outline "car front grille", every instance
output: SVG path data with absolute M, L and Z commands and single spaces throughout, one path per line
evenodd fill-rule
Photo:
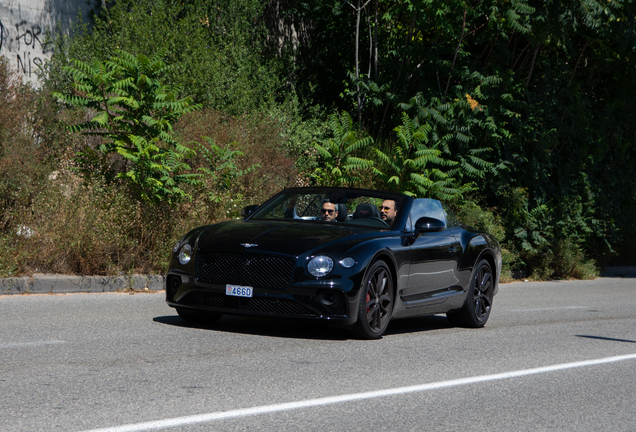
M 315 316 L 320 315 L 296 301 L 284 299 L 262 298 L 246 298 L 227 296 L 221 293 L 217 293 L 198 291 L 190 291 L 184 298 L 179 301 L 180 304 L 191 306 L 203 306 L 218 309 L 223 309 L 233 311 L 239 311 L 278 315 L 297 316 Z
M 196 277 L 199 282 L 223 285 L 227 284 L 247 286 L 262 289 L 276 289 L 280 290 L 288 288 L 292 278 L 295 267 L 295 259 L 249 253 L 236 253 L 204 252 L 198 251 L 196 259 Z

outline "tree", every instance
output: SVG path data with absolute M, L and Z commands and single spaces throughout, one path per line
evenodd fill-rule
M 179 86 L 204 106 L 220 110 L 231 115 L 240 115 L 284 99 L 291 90 L 283 77 L 287 72 L 286 64 L 277 54 L 277 50 L 264 25 L 264 3 L 260 0 L 191 0 L 183 1 L 161 0 L 119 0 L 106 2 L 109 7 L 98 10 L 91 25 L 77 28 L 74 36 L 63 50 L 56 50 L 48 78 L 63 83 L 59 76 L 71 58 L 90 63 L 95 59 L 106 61 L 121 49 L 133 54 L 156 55 L 161 51 L 164 61 L 173 66 L 164 74 L 164 83 Z
M 85 175 L 90 176 L 97 174 L 108 182 L 118 179 L 128 186 L 133 194 L 143 201 L 175 203 L 189 196 L 180 186 L 184 184 L 196 185 L 200 175 L 189 173 L 190 167 L 183 161 L 186 157 L 194 155 L 194 151 L 179 143 L 171 134 L 174 123 L 184 114 L 200 108 L 190 97 L 178 98 L 176 89 L 163 85 L 159 79 L 170 69 L 159 56 L 134 55 L 119 49 L 116 55 L 106 62 L 94 61 L 90 64 L 77 60 L 64 69 L 73 77 L 75 92 L 53 94 L 70 106 L 86 108 L 92 116 L 90 120 L 70 127 L 71 131 L 102 138 L 101 142 L 94 148 L 87 146 L 78 156 L 79 166 Z

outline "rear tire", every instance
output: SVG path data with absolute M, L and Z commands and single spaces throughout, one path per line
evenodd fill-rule
M 494 276 L 491 266 L 487 260 L 481 260 L 474 269 L 465 302 L 461 309 L 447 313 L 447 317 L 451 325 L 456 326 L 472 328 L 479 328 L 485 325 L 491 312 L 494 293 Z
M 195 311 L 179 308 L 176 309 L 176 310 L 180 318 L 189 323 L 196 324 L 202 324 L 209 325 L 214 323 L 218 321 L 223 315 L 219 313 L 215 313 Z
M 358 309 L 358 318 L 353 330 L 359 338 L 368 340 L 381 338 L 385 331 L 391 318 L 394 303 L 393 284 L 390 271 L 387 266 L 383 261 L 376 261 L 368 270 L 360 291 L 360 301 Z

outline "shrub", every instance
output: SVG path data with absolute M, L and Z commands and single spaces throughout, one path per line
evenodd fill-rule
M 530 272 L 529 277 L 534 280 L 567 279 L 592 279 L 598 276 L 599 271 L 596 267 L 595 261 L 586 257 L 580 247 L 568 239 L 559 239 L 550 247 L 547 245 L 532 251 L 523 251 L 520 255 L 522 259 L 527 265 Z
M 117 55 L 105 62 L 94 61 L 89 64 L 76 59 L 72 61 L 73 65 L 64 68 L 74 79 L 74 92 L 53 94 L 71 106 L 87 108 L 91 116 L 90 120 L 71 126 L 71 130 L 90 136 L 97 136 L 103 139 L 96 148 L 88 147 L 78 154 L 77 161 L 85 176 L 93 176 L 96 169 L 99 179 L 109 182 L 116 179 L 123 182 L 137 199 L 159 204 L 164 203 L 172 204 L 190 197 L 182 188 L 183 184 L 195 185 L 199 176 L 188 172 L 191 168 L 182 160 L 194 154 L 192 150 L 180 144 L 171 134 L 174 123 L 183 115 L 200 108 L 190 97 L 178 98 L 176 89 L 163 85 L 161 79 L 170 68 L 161 60 L 161 55 L 150 57 L 141 54 L 136 57 L 122 50 L 117 50 Z M 123 158 L 123 163 L 117 163 L 115 156 Z
M 466 197 L 451 203 L 454 210 L 460 221 L 467 225 L 487 232 L 494 236 L 500 244 L 501 248 L 503 265 L 502 267 L 501 282 L 509 282 L 513 280 L 512 275 L 513 271 L 520 267 L 519 256 L 510 249 L 506 241 L 505 230 L 500 216 L 495 213 L 495 209 L 484 209 L 476 202 L 474 197 Z
M 72 173 L 67 171 L 48 181 L 35 197 L 31 211 L 22 218 L 22 224 L 30 230 L 19 234 L 15 231 L 0 241 L 7 250 L 19 250 L 18 260 L 9 260 L 9 254 L 0 263 L 0 269 L 10 270 L 14 274 L 31 274 L 35 272 L 45 272 L 67 274 L 112 275 L 127 273 L 161 274 L 166 270 L 170 251 L 176 240 L 192 227 L 208 223 L 207 208 L 203 205 L 194 205 L 188 202 L 176 207 L 167 205 L 159 206 L 136 200 L 118 185 L 84 181 Z
M 230 199 L 244 201 L 248 204 L 261 202 L 282 189 L 293 185 L 296 177 L 296 171 L 294 166 L 295 158 L 287 153 L 281 126 L 277 120 L 261 114 L 256 114 L 233 117 L 211 109 L 207 109 L 184 116 L 175 129 L 183 142 L 199 141 L 203 137 L 208 137 L 217 146 L 225 151 L 240 151 L 243 155 L 236 158 L 233 162 L 236 166 L 236 170 L 244 174 L 234 177 L 228 188 L 220 188 L 210 176 L 204 180 L 206 193 L 212 191 L 226 201 Z M 209 167 L 209 164 L 201 154 L 192 163 L 192 168 Z M 202 145 L 210 149 L 209 143 L 203 142 Z M 223 217 L 221 213 L 217 213 L 216 217 Z
M 320 157 L 321 167 L 316 170 L 316 175 L 322 180 L 321 184 L 328 186 L 355 186 L 360 184 L 360 174 L 371 169 L 372 165 L 370 161 L 358 156 L 362 151 L 373 145 L 373 139 L 354 127 L 352 118 L 345 110 L 341 114 L 332 114 L 327 121 L 330 137 L 315 144 L 316 151 Z

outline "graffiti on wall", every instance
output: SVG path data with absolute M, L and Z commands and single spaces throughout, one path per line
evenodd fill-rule
M 45 65 L 43 64 L 50 59 L 52 52 L 52 47 L 45 40 L 45 32 L 49 29 L 44 29 L 40 24 L 23 20 L 14 24 L 13 26 L 5 25 L 0 19 L 0 53 L 9 59 L 12 68 L 25 78 L 25 81 L 31 81 L 37 78 L 36 71 Z

